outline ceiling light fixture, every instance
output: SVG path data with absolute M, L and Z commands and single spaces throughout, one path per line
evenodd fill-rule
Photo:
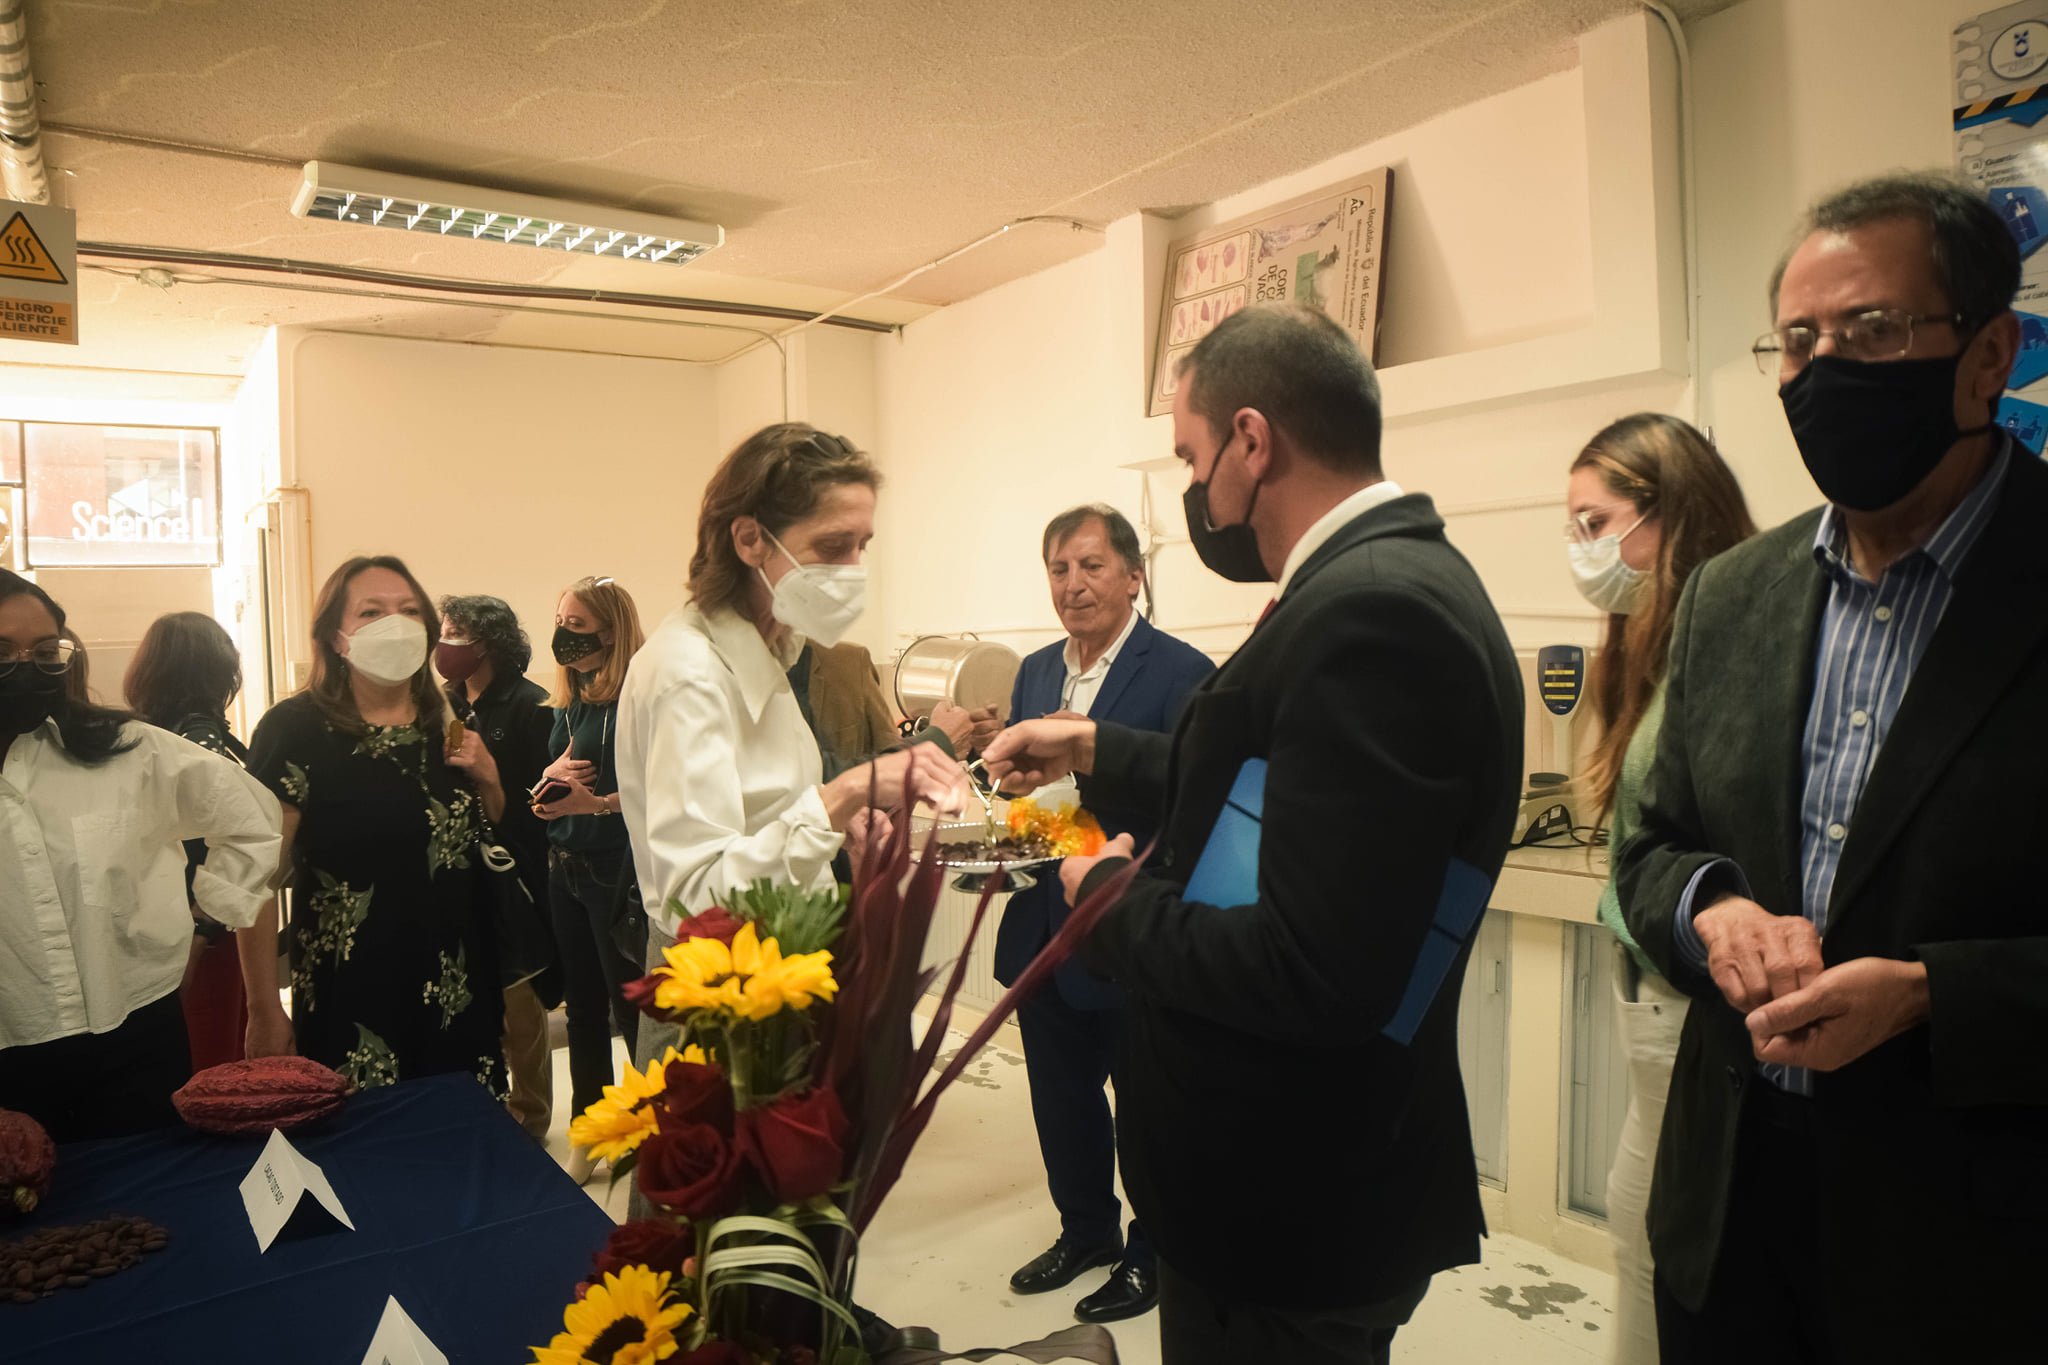
M 601 257 L 681 266 L 724 243 L 724 231 L 719 225 L 479 188 L 314 161 L 304 164 L 303 179 L 290 207 L 293 215 L 442 235 L 459 228 L 472 238 Z

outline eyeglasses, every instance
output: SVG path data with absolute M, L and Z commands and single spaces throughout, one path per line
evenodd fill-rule
M 1605 532 L 1610 513 L 1619 508 L 1625 508 L 1632 512 L 1637 510 L 1633 502 L 1624 500 L 1585 509 L 1570 516 L 1563 530 L 1567 541 L 1578 544 L 1589 544 L 1598 539 Z M 1643 519 L 1639 514 L 1638 523 Z
M 1751 347 L 1760 373 L 1767 375 L 1785 375 L 1803 368 L 1811 359 L 1821 337 L 1833 337 L 1838 355 L 1856 361 L 1879 362 L 1903 358 L 1912 348 L 1915 324 L 1938 323 L 1961 328 L 1965 318 L 1958 313 L 1914 314 L 1898 309 L 1879 309 L 1858 314 L 1836 330 L 1793 325 L 1764 333 Z
M 24 662 L 31 663 L 42 672 L 49 674 L 62 674 L 68 671 L 79 647 L 70 640 L 51 640 L 38 643 L 24 650 L 0 647 L 0 676 L 11 674 L 17 665 Z

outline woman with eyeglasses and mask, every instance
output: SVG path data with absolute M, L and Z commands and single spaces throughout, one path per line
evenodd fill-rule
M 637 875 L 650 919 L 650 954 L 657 954 L 684 915 L 699 913 L 759 876 L 820 890 L 833 884 L 832 861 L 851 831 L 856 844 L 884 827 L 864 812 L 894 808 L 905 795 L 956 810 L 967 792 L 963 770 L 930 743 L 885 753 L 824 781 L 820 750 L 785 674 L 808 639 L 828 647 L 840 642 L 863 610 L 866 584 L 862 556 L 873 533 L 879 470 L 849 442 L 801 423 L 783 423 L 756 432 L 724 459 L 705 488 L 689 578 L 690 599 L 654 631 L 627 675 L 618 710 L 619 787 Z
M 1733 472 L 1697 430 L 1672 416 L 1642 412 L 1616 421 L 1594 436 L 1571 465 L 1566 532 L 1571 571 L 1581 595 L 1607 616 L 1603 641 L 1592 667 L 1589 701 L 1600 730 L 1581 786 L 1609 828 L 1608 849 L 1619 849 L 1640 823 L 1642 786 L 1654 756 L 1674 617 L 1686 582 L 1697 566 L 1756 532 Z M 1613 1360 L 1651 1365 L 1658 1360 L 1651 1257 L 1645 1220 L 1657 1140 L 1688 998 L 1661 977 L 1626 929 L 1611 876 L 1599 902 L 1598 917 L 1616 936 L 1617 1023 L 1628 1064 L 1630 1101 L 1607 1186 L 1608 1220 L 1619 1276 Z
M 548 902 L 563 967 L 566 1020 L 574 1112 L 580 1113 L 602 1098 L 603 1089 L 615 1080 L 610 1039 L 615 1025 L 630 1051 L 636 1043 L 638 1011 L 623 996 L 622 985 L 643 975 L 644 933 L 633 943 L 630 926 L 613 915 L 632 873 L 629 838 L 619 812 L 616 705 L 631 662 L 645 640 L 632 597 L 610 577 L 586 577 L 569 586 L 558 599 L 552 648 L 559 672 L 553 698 L 552 756 L 533 812 L 546 823 L 549 842 Z M 584 1149 L 573 1149 L 568 1170 L 581 1184 L 594 1168 Z
M 300 1053 L 342 1072 L 362 1088 L 438 1073 L 470 1072 L 503 1097 L 502 993 L 479 843 L 483 818 L 500 819 L 506 802 L 495 763 L 479 733 L 455 725 L 429 665 L 429 647 L 440 631 L 432 601 L 400 559 L 381 556 L 350 558 L 328 577 L 315 606 L 313 675 L 303 691 L 272 708 L 258 725 L 251 746 L 251 771 L 283 802 L 285 862 L 293 888 L 292 1016 Z
M 195 904 L 192 953 L 180 995 L 195 1072 L 231 1061 L 291 1052 L 291 1024 L 279 1001 L 275 918 L 269 915 L 251 928 L 234 933 Z M 241 658 L 234 641 L 215 619 L 201 612 L 176 612 L 159 617 L 148 627 L 124 677 L 123 688 L 132 709 L 143 719 L 245 768 L 249 752 L 228 726 L 227 711 L 242 687 Z M 188 891 L 208 855 L 202 840 L 186 841 Z
M 189 742 L 89 700 L 84 652 L 66 626 L 64 612 L 39 586 L 0 569 L 0 1107 L 31 1114 L 59 1143 L 133 1133 L 178 1122 L 169 1098 L 192 1074 L 179 993 L 188 962 L 193 903 L 214 919 L 239 930 L 257 924 L 280 852 L 277 802 L 250 775 Z M 187 839 L 203 840 L 208 855 L 187 886 Z

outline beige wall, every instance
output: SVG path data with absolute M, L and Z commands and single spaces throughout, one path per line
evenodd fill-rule
M 554 668 L 546 649 L 560 588 L 584 574 L 610 574 L 633 594 L 649 627 L 680 602 L 702 486 L 718 454 L 715 377 L 707 367 L 674 362 L 412 341 L 286 329 L 279 336 L 283 478 L 310 491 L 312 577 L 316 587 L 339 562 L 358 553 L 398 553 L 433 595 L 481 592 L 503 597 L 515 607 L 536 647 L 532 676 L 549 682 Z

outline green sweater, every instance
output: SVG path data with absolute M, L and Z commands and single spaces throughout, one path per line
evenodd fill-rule
M 1607 846 L 1611 862 L 1625 841 L 1635 833 L 1640 823 L 1643 786 L 1653 762 L 1665 707 L 1665 690 L 1660 683 L 1625 751 L 1611 819 Z M 1646 975 L 1661 975 L 1630 934 L 1624 923 L 1612 872 L 1598 903 L 1598 918 L 1626 946 Z

